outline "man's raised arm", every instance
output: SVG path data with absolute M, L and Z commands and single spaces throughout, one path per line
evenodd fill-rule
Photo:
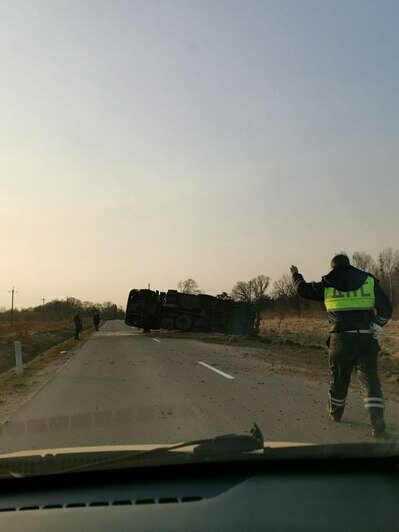
M 319 301 L 324 301 L 324 288 L 321 282 L 315 283 L 317 282 L 307 283 L 299 272 L 297 266 L 291 265 L 290 269 L 294 286 L 298 294 L 302 297 L 310 300 Z

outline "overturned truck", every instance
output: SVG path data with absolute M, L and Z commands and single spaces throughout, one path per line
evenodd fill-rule
M 186 331 L 216 331 L 230 334 L 245 335 L 254 334 L 254 310 L 252 305 L 244 303 L 239 303 L 229 299 L 221 299 L 208 295 L 202 294 L 196 295 L 180 293 L 176 290 L 169 290 L 165 292 L 154 291 L 149 289 L 132 289 L 129 294 L 125 318 L 125 323 L 130 326 L 134 326 L 147 331 L 154 329 L 162 329 Z

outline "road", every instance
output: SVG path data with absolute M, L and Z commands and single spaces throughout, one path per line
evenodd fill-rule
M 325 415 L 327 384 L 303 379 L 275 375 L 267 360 L 260 359 L 250 348 L 239 357 L 237 351 L 226 346 L 207 344 L 192 340 L 158 338 L 154 335 L 144 335 L 116 320 L 108 322 L 85 343 L 80 346 L 76 353 L 43 388 L 15 413 L 3 427 L 0 439 L 0 452 L 29 449 L 91 445 L 168 443 L 249 430 L 254 421 L 261 427 L 266 440 L 321 443 L 334 442 L 365 441 L 369 439 L 369 432 L 360 395 L 355 389 L 350 392 L 344 423 L 334 425 Z M 399 423 L 398 403 L 387 402 L 387 421 L 396 434 Z

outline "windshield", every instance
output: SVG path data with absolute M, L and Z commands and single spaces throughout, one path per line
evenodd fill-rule
M 0 273 L 0 457 L 9 453 L 102 448 L 144 451 L 206 440 L 196 457 L 234 451 L 233 460 L 264 447 L 277 448 L 297 447 L 295 460 L 310 454 L 309 445 L 322 445 L 332 457 L 336 445 L 352 444 L 350 453 L 362 455 L 399 439 L 399 327 L 398 160 L 397 156 L 398 108 L 399 5 L 391 2 L 197 1 L 70 2 L 41 0 L 34 3 L 3 1 L 0 28 L 1 203 L 2 251 Z M 170 460 L 170 453 L 145 454 L 146 459 Z M 260 432 L 255 443 L 249 437 L 255 423 Z

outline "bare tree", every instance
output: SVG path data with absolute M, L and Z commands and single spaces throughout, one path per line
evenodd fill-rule
M 275 281 L 273 285 L 272 296 L 275 299 L 281 298 L 282 299 L 288 299 L 292 297 L 297 295 L 296 291 L 291 278 L 288 274 L 284 274 L 278 279 L 280 280 Z
M 185 280 L 177 282 L 177 287 L 179 292 L 187 294 L 191 294 L 196 295 L 201 294 L 201 291 L 198 286 L 195 280 L 190 278 Z
M 378 271 L 378 267 L 375 261 L 372 256 L 368 253 L 364 251 L 357 251 L 353 253 L 351 261 L 353 265 L 361 270 L 372 273 L 374 275 L 376 275 Z
M 225 300 L 229 300 L 233 299 L 227 294 L 229 293 L 222 291 L 224 292 L 222 292 L 218 294 L 217 294 L 216 298 L 219 299 Z
M 233 288 L 231 292 L 231 297 L 235 300 L 244 302 L 249 303 L 253 303 L 253 290 L 251 281 L 248 282 L 240 281 L 239 280 Z
M 256 303 L 260 303 L 264 299 L 265 295 L 270 283 L 270 277 L 264 275 L 260 275 L 250 281 L 253 295 L 253 298 Z
M 379 253 L 378 258 L 379 266 L 380 270 L 381 280 L 385 288 L 388 290 L 391 301 L 393 304 L 393 280 L 395 275 L 399 270 L 399 252 L 391 247 L 388 247 Z
M 381 269 L 386 273 L 391 274 L 395 271 L 399 269 L 399 254 L 398 250 L 394 250 L 392 247 L 388 247 L 379 253 L 378 258 Z
M 258 335 L 260 327 L 261 313 L 264 308 L 266 303 L 268 300 L 266 293 L 270 283 L 270 277 L 264 275 L 260 275 L 247 282 L 239 281 L 233 288 L 231 292 L 231 297 L 235 300 L 255 304 L 255 322 L 254 333 Z
M 273 299 L 281 301 L 285 306 L 289 305 L 296 309 L 299 318 L 301 315 L 301 304 L 299 295 L 297 293 L 291 278 L 288 274 L 283 274 L 278 280 L 274 282 L 273 286 L 272 295 Z
M 270 277 L 264 275 L 260 275 L 247 282 L 240 281 L 236 283 L 231 292 L 231 296 L 234 300 L 250 303 L 258 303 L 264 300 L 266 293 L 270 283 Z

